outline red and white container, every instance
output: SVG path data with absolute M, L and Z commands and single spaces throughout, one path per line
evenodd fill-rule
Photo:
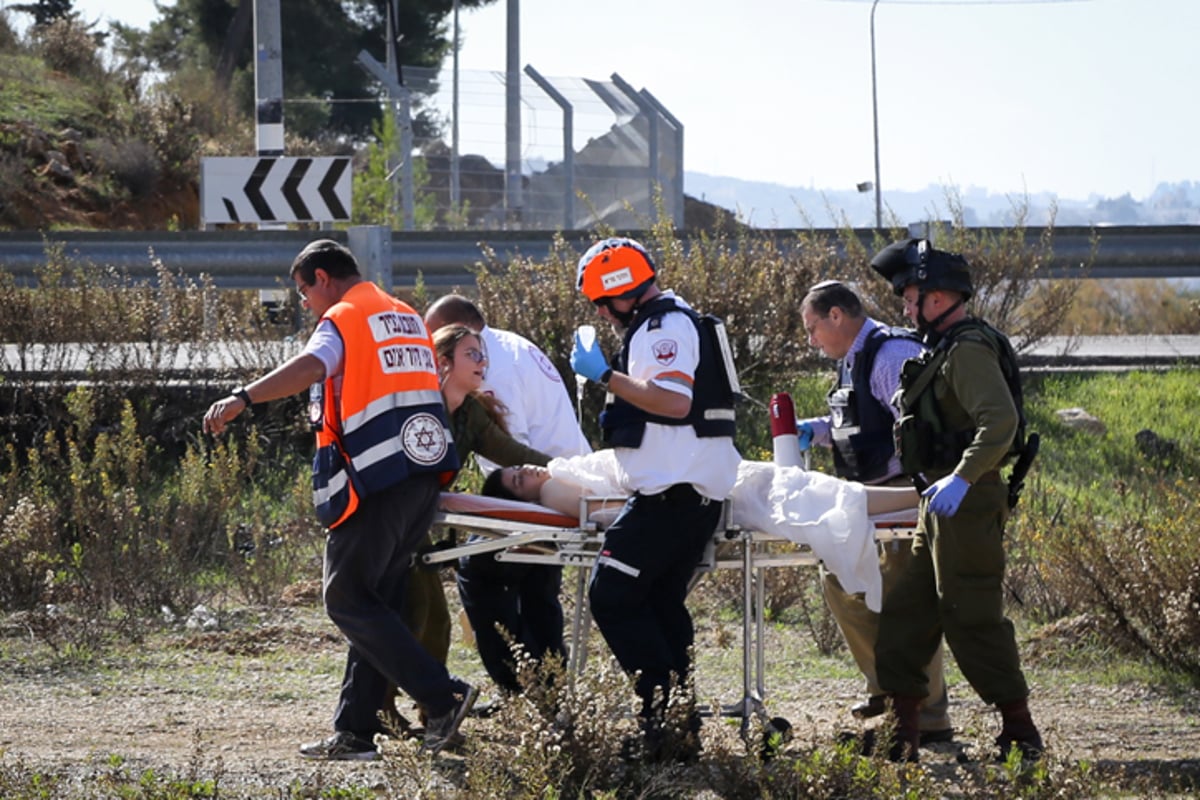
M 773 441 L 773 460 L 778 465 L 804 467 L 797 433 L 795 411 L 793 401 L 788 393 L 782 392 L 772 395 L 769 404 L 771 434 Z

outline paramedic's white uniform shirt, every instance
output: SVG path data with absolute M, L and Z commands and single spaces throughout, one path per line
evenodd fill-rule
M 655 494 L 679 483 L 691 483 L 702 496 L 721 501 L 727 498 L 735 483 L 740 457 L 730 437 L 699 438 L 691 425 L 666 425 L 647 423 L 640 448 L 614 448 L 622 470 L 622 481 L 627 491 Z M 692 398 L 694 378 L 700 354 L 699 335 L 693 322 L 683 313 L 666 313 L 661 318 L 661 326 L 652 331 L 648 322 L 636 331 L 630 343 L 627 374 L 634 378 L 652 381 L 657 386 Z M 661 296 L 675 297 L 672 292 L 663 292 Z
M 557 369 L 541 349 L 524 337 L 512 332 L 485 327 L 480 334 L 488 360 L 483 391 L 492 394 L 507 407 L 506 423 L 513 438 L 552 457 L 566 457 L 590 453 L 591 449 L 577 421 L 569 394 Z M 490 473 L 496 465 L 476 454 L 476 459 L 485 474 Z
M 333 322 L 328 319 L 321 319 L 305 346 L 301 354 L 313 355 L 324 364 L 326 378 L 333 377 L 334 400 L 339 402 L 343 383 L 344 353 L 344 343 Z

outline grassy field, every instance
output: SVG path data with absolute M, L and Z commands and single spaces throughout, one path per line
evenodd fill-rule
M 818 597 L 812 569 L 771 570 L 766 584 L 765 715 L 788 719 L 796 735 L 764 763 L 758 724 L 714 716 L 704 724 L 702 760 L 686 767 L 625 764 L 614 749 L 632 729 L 629 688 L 593 631 L 588 668 L 570 693 L 556 700 L 591 723 L 566 735 L 530 706 L 516 705 L 494 719 L 468 721 L 466 752 L 430 761 L 405 742 L 391 743 L 382 762 L 364 765 L 314 765 L 295 756 L 298 743 L 324 735 L 341 676 L 343 644 L 321 611 L 313 579 L 319 573 L 320 531 L 297 520 L 305 513 L 302 488 L 267 517 L 253 510 L 257 501 L 287 491 L 291 477 L 256 478 L 253 486 L 201 484 L 187 491 L 225 492 L 234 514 L 270 527 L 274 549 L 259 551 L 252 566 L 190 578 L 212 619 L 186 606 L 169 619 L 101 620 L 78 614 L 66 594 L 52 607 L 3 615 L 0 664 L 8 678 L 0 692 L 0 796 L 9 797 L 715 797 L 1183 797 L 1200 782 L 1200 699 L 1195 604 L 1200 595 L 1200 525 L 1195 521 L 1196 435 L 1191 423 L 1200 408 L 1195 372 L 1181 369 L 1163 373 L 1045 378 L 1030 384 L 1030 424 L 1046 438 L 1034 478 L 1010 527 L 1009 611 L 1017 623 L 1035 711 L 1050 747 L 1048 759 L 1031 775 L 986 759 L 997 721 L 950 667 L 955 744 L 925 751 L 920 766 L 901 768 L 836 748 L 837 733 L 855 727 L 846 710 L 864 689 Z M 740 574 L 723 570 L 704 579 L 690 600 L 697 619 L 697 696 L 713 710 L 742 698 Z M 455 636 L 451 668 L 486 685 L 479 661 L 463 637 Z M 1082 433 L 1059 420 L 1058 409 L 1082 406 L 1105 424 Z M 206 457 L 234 465 L 253 456 L 252 437 L 240 451 L 211 450 Z M 801 409 L 820 401 L 823 379 L 794 390 Z M 1137 436 L 1146 428 L 1171 446 L 1139 447 Z M 21 518 L 9 513 L 2 541 L 11 546 Z M 198 508 L 210 508 L 215 498 L 200 496 Z

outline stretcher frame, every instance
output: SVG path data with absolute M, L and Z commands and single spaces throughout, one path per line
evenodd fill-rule
M 459 530 L 489 537 L 479 541 L 460 544 L 421 554 L 422 564 L 437 565 L 464 557 L 491 553 L 500 562 L 578 567 L 574 589 L 574 611 L 571 627 L 568 674 L 577 677 L 586 662 L 590 625 L 586 591 L 591 568 L 603 544 L 603 526 L 588 518 L 589 503 L 597 501 L 623 505 L 627 498 L 581 497 L 579 520 L 537 504 L 481 498 L 495 509 L 487 514 L 438 509 L 432 527 Z M 726 502 L 718 525 L 692 580 L 692 587 L 707 572 L 718 569 L 742 569 L 743 600 L 742 629 L 743 644 L 743 681 L 741 701 L 721 708 L 722 715 L 741 718 L 744 733 L 754 715 L 766 722 L 764 619 L 761 600 L 765 592 L 765 569 L 780 567 L 815 566 L 821 561 L 810 549 L 780 536 L 743 529 L 732 521 L 732 503 Z M 916 509 L 871 517 L 878 545 L 912 538 L 916 525 Z M 721 545 L 740 545 L 738 558 L 723 558 L 716 556 Z M 770 552 L 770 544 L 792 544 L 793 551 Z M 443 492 L 443 501 L 451 499 L 477 496 Z

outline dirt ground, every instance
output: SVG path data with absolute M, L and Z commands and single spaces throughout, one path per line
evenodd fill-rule
M 380 763 L 318 763 L 299 758 L 297 745 L 326 735 L 341 675 L 344 646 L 317 604 L 311 603 L 259 614 L 219 615 L 221 629 L 207 632 L 182 628 L 148 642 L 134 652 L 48 666 L 46 645 L 35 643 L 18 619 L 6 622 L 0 642 L 0 666 L 6 678 L 0 685 L 0 767 L 36 770 L 83 780 L 121 769 L 134 776 L 150 768 L 158 775 L 212 779 L 218 775 L 226 793 L 240 787 L 310 787 L 345 785 L 383 787 Z M 1061 758 L 1091 761 L 1107 774 L 1178 776 L 1200 786 L 1200 690 L 1168 693 L 1140 684 L 1109 686 L 1083 684 L 1037 662 L 1038 642 L 1022 646 L 1036 656 L 1025 665 L 1034 691 L 1031 704 L 1050 749 Z M 793 747 L 804 747 L 856 726 L 847 711 L 863 690 L 846 658 L 832 670 L 848 677 L 811 679 L 813 652 L 800 630 L 777 625 L 767 631 L 766 707 L 770 715 L 786 717 L 795 728 Z M 698 694 L 722 702 L 736 702 L 742 695 L 740 623 L 735 619 L 702 620 L 698 623 Z M 991 740 L 999 724 L 956 674 L 951 676 L 952 715 L 958 742 L 923 751 L 922 762 L 952 770 L 957 756 Z M 456 639 L 451 657 L 452 668 L 486 688 L 486 679 L 472 650 Z M 467 736 L 488 737 L 491 720 L 469 719 L 463 729 Z M 599 639 L 592 637 L 592 658 L 608 657 Z

